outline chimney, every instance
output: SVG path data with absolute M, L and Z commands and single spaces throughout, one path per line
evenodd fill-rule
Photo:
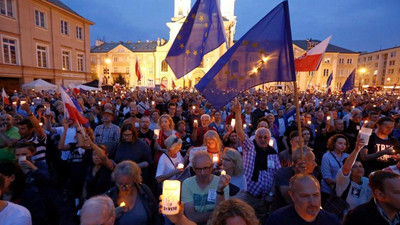
M 101 45 L 104 44 L 104 41 L 98 40 L 96 40 L 95 45 L 96 47 Z
M 140 39 L 139 41 L 138 39 L 137 43 L 141 43 Z

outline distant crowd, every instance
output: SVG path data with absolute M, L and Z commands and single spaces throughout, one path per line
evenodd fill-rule
M 385 93 L 352 92 L 347 94 L 314 92 L 301 93 L 297 101 L 292 92 L 255 90 L 242 93 L 221 109 L 216 109 L 195 90 L 156 91 L 152 89 L 126 89 L 122 87 L 111 91 L 66 90 L 75 105 L 66 107 L 58 90 L 43 92 L 31 91 L 8 93 L 8 101 L 3 98 L 0 108 L 0 225 L 27 225 L 88 225 L 175 224 L 179 225 L 196 224 L 261 224 L 272 225 L 279 224 L 370 225 L 400 225 L 400 95 Z M 167 180 L 181 180 L 181 193 L 178 214 L 171 215 L 163 214 L 163 183 Z M 87 119 L 84 123 L 74 120 L 68 107 L 72 107 Z M 300 104 L 300 117 L 296 115 L 295 100 Z M 301 123 L 301 134 L 297 131 Z

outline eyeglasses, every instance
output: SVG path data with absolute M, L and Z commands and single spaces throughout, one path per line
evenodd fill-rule
M 195 168 L 193 169 L 197 172 L 202 172 L 203 171 L 208 172 L 213 166 L 212 165 L 208 167 L 199 168 Z
M 125 137 L 129 137 L 133 135 L 132 133 L 128 134 L 122 134 L 124 138 Z
M 116 185 L 117 187 L 123 189 L 121 190 L 125 191 L 130 188 L 135 184 L 133 183 L 124 184 L 116 183 Z

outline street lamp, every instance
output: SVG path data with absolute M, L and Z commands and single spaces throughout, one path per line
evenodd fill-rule
M 106 82 L 104 83 L 108 84 L 109 80 L 110 77 L 108 76 L 108 79 L 106 74 L 109 74 L 109 71 L 108 66 L 111 62 L 112 61 L 108 58 L 106 58 L 105 61 L 106 65 L 106 69 L 104 69 L 103 75 L 105 79 Z

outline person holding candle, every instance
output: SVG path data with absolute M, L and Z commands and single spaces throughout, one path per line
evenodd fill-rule
M 210 126 L 211 119 L 209 115 L 207 114 L 203 114 L 200 119 L 201 121 L 201 126 L 199 126 L 199 123 L 194 122 L 193 127 L 193 131 L 191 137 L 192 141 L 194 142 L 194 146 L 199 147 L 197 146 L 201 146 L 203 142 L 203 138 L 206 132 L 210 130 L 215 130 L 214 128 Z
M 223 146 L 222 142 L 217 132 L 213 130 L 212 130 L 205 132 L 203 143 L 205 144 L 203 145 L 207 147 L 207 152 L 213 160 L 216 159 L 214 162 L 214 163 L 218 164 L 220 161 L 221 156 L 220 158 L 222 152 Z
M 157 138 L 157 142 L 155 144 L 156 153 L 155 158 L 155 165 L 157 165 L 160 157 L 163 153 L 167 152 L 167 149 L 165 144 L 165 140 L 169 137 L 173 135 L 180 137 L 179 133 L 178 132 L 174 130 L 175 125 L 172 119 L 168 114 L 163 114 L 159 119 L 158 123 L 161 129 L 160 130 Z
M 117 165 L 112 174 L 112 178 L 115 182 L 116 186 L 110 189 L 106 194 L 108 196 L 112 199 L 116 208 L 116 224 L 121 225 L 131 225 L 133 220 L 136 224 L 161 225 L 161 217 L 158 211 L 158 204 L 148 186 L 142 183 L 141 171 L 138 165 L 134 162 L 128 160 L 122 162 Z
M 174 180 L 179 178 L 183 171 L 184 167 L 188 165 L 188 156 L 183 158 L 180 152 L 182 145 L 182 141 L 178 136 L 172 135 L 165 140 L 165 144 L 167 148 L 167 152 L 163 153 L 160 158 L 157 168 L 155 177 L 158 183 L 162 183 L 165 180 Z
M 223 201 L 229 198 L 229 184 L 231 177 L 227 175 L 216 176 L 212 174 L 213 164 L 211 157 L 205 151 L 199 151 L 194 153 L 191 163 L 196 175 L 185 180 L 182 184 L 182 193 L 181 198 L 184 205 L 186 216 L 192 221 L 198 224 L 206 224 L 214 208 Z
M 235 195 L 240 191 L 246 191 L 247 189 L 247 185 L 246 180 L 244 175 L 243 162 L 242 157 L 238 151 L 234 149 L 230 148 L 226 148 L 223 153 L 222 160 L 222 168 L 221 175 L 225 170 L 225 173 L 232 177 L 229 185 L 230 191 L 230 196 L 234 196 Z

